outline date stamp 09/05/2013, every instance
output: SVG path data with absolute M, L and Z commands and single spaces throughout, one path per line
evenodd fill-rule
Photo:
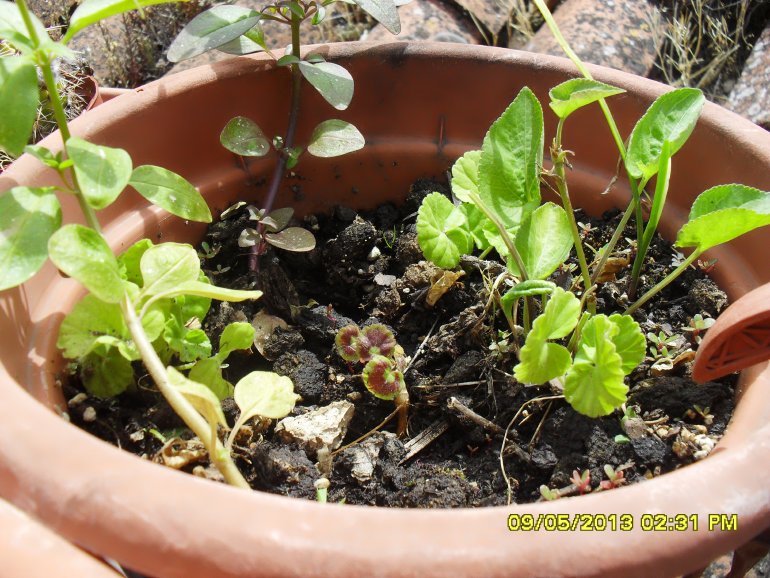
M 658 532 L 680 532 L 705 530 L 726 532 L 738 530 L 738 514 L 673 514 L 653 513 L 636 516 L 629 514 L 533 514 L 523 513 L 508 515 L 508 529 L 512 532 L 529 532 L 544 531 L 548 532 L 629 531 L 639 528 L 643 531 Z

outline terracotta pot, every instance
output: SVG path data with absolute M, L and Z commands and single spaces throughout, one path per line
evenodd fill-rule
M 738 407 L 727 435 L 708 459 L 651 481 L 599 494 L 521 506 L 437 511 L 384 509 L 313 503 L 218 485 L 149 463 L 94 438 L 67 423 L 54 375 L 61 364 L 53 346 L 61 317 L 83 293 L 73 281 L 60 278 L 49 265 L 30 284 L 2 296 L 0 303 L 3 343 L 0 377 L 0 493 L 74 542 L 156 577 L 305 576 L 519 576 L 552 575 L 650 576 L 678 574 L 701 565 L 743 543 L 770 524 L 770 486 L 766 483 L 770 458 L 770 371 L 764 365 L 742 372 Z M 325 209 L 342 200 L 362 208 L 402 197 L 415 177 L 442 176 L 456 156 L 479 143 L 488 125 L 526 84 L 546 103 L 548 89 L 576 73 L 566 60 L 485 47 L 394 43 L 385 45 L 345 44 L 313 48 L 328 58 L 346 64 L 356 80 L 356 95 L 349 110 L 335 115 L 354 122 L 368 138 L 368 146 L 359 153 L 329 161 L 303 158 L 277 205 L 294 204 L 300 212 Z M 136 164 L 153 163 L 178 171 L 197 184 L 216 210 L 239 198 L 260 199 L 262 188 L 247 189 L 238 162 L 217 143 L 221 127 L 235 114 L 256 119 L 268 135 L 281 133 L 287 116 L 287 72 L 260 56 L 229 61 L 170 76 L 98 107 L 73 123 L 73 132 L 102 144 L 129 148 Z M 770 135 L 734 114 L 708 103 L 693 137 L 676 158 L 663 231 L 670 236 L 686 216 L 694 196 L 711 185 L 735 181 L 770 189 Z M 565 147 L 578 152 L 570 180 L 576 204 L 597 213 L 610 206 L 626 204 L 630 193 L 619 183 L 609 195 L 599 195 L 615 173 L 616 153 L 597 106 L 576 113 L 567 124 Z M 130 191 L 100 216 L 113 246 L 118 250 L 141 237 L 194 240 L 203 230 L 148 207 L 142 198 Z M 770 242 L 770 228 L 747 236 L 710 255 L 719 258 L 715 276 L 734 299 L 770 279 L 764 249 Z M 632 514 L 635 528 L 629 532 L 508 532 L 507 517 L 511 514 Z M 610 102 L 625 135 L 664 86 L 608 69 L 592 68 L 598 79 L 629 90 Z M 640 525 L 644 513 L 698 514 L 699 532 L 645 532 Z M 14 185 L 54 183 L 57 178 L 32 158 L 21 158 L 0 180 L 0 190 Z M 331 108 L 306 89 L 298 142 L 304 142 L 316 122 L 333 116 Z M 708 515 L 738 515 L 737 531 L 708 531 Z M 254 174 L 268 174 L 270 160 L 253 163 Z M 65 219 L 78 218 L 74 203 L 65 199 Z M 548 141 L 555 127 L 546 109 Z

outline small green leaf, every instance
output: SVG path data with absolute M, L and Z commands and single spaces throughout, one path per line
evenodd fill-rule
M 140 262 L 142 257 L 147 250 L 153 246 L 153 242 L 145 238 L 137 242 L 121 254 L 118 258 L 118 264 L 121 275 L 121 277 L 134 284 L 140 287 L 144 284 L 140 267 Z
M 117 303 L 106 303 L 90 293 L 82 299 L 62 321 L 56 345 L 67 359 L 79 359 L 84 357 L 95 348 L 101 336 L 107 336 L 121 340 L 128 340 L 130 335 L 122 315 L 120 307 Z
M 525 297 L 541 295 L 550 295 L 556 287 L 553 282 L 533 279 L 530 279 L 519 283 L 509 290 L 501 297 L 500 302 L 502 308 L 508 318 L 512 317 L 512 312 L 513 306 L 517 300 Z
M 252 347 L 256 332 L 254 328 L 250 323 L 242 322 L 233 322 L 226 326 L 222 333 L 220 340 L 219 350 L 217 357 L 220 361 L 224 361 L 232 351 L 239 350 L 246 350 Z
M 0 291 L 22 284 L 33 276 L 43 265 L 48 255 L 48 243 L 51 236 L 61 225 L 61 208 L 53 188 L 39 188 L 15 187 L 0 196 L 0 272 Z
M 562 207 L 549 202 L 542 205 L 532 212 L 519 229 L 516 236 L 515 245 L 522 259 L 528 275 L 532 279 L 545 279 L 566 261 L 573 246 L 573 241 L 568 216 Z M 520 274 L 513 260 L 509 260 L 509 267 L 514 275 Z
M 141 257 L 140 268 L 144 283 L 142 293 L 146 296 L 160 295 L 175 291 L 182 285 L 189 282 L 197 282 L 200 271 L 200 263 L 197 253 L 190 245 L 174 243 L 166 243 L 148 248 Z M 178 294 L 184 294 L 181 290 Z
M 519 353 L 520 362 L 514 367 L 514 377 L 521 383 L 538 385 L 564 375 L 570 367 L 572 361 L 569 351 L 561 345 L 544 341 L 537 338 L 530 333 Z
M 493 226 L 492 224 L 480 209 L 471 203 L 462 203 L 460 208 L 464 215 L 467 225 L 467 229 L 477 249 L 483 251 L 490 247 L 490 243 L 485 230 L 485 225 Z
M 300 62 L 300 58 L 292 54 L 288 53 L 276 60 L 276 65 L 282 67 L 288 66 L 293 64 L 297 64 Z
M 212 221 L 211 213 L 206 202 L 195 187 L 188 181 L 179 175 L 161 167 L 150 165 L 145 165 L 135 168 L 128 183 L 148 200 L 176 216 L 193 221 L 208 223 Z
M 458 265 L 461 255 L 470 253 L 473 248 L 473 241 L 467 230 L 467 225 L 463 211 L 441 194 L 434 192 L 425 197 L 418 212 L 417 225 L 418 242 L 426 258 L 443 269 L 451 269 Z
M 170 382 L 206 420 L 214 432 L 217 424 L 227 428 L 227 423 L 219 400 L 216 396 L 209 388 L 202 384 L 187 378 L 174 368 L 169 366 L 167 370 Z
M 678 233 L 675 245 L 679 247 L 695 247 L 701 252 L 734 239 L 757 228 L 770 224 L 770 193 L 740 184 L 729 184 L 714 187 L 702 193 L 696 199 L 691 209 L 689 220 Z
M 39 101 L 38 81 L 35 64 L 25 56 L 0 58 L 0 110 L 2 110 L 2 122 L 0 122 L 0 148 L 15 157 L 22 153 L 30 138 L 37 113 L 37 108 Z
M 168 345 L 178 356 L 180 361 L 185 363 L 207 358 L 211 356 L 212 347 L 207 335 L 203 330 L 198 328 L 192 329 L 187 328 L 176 311 L 174 315 L 167 319 L 163 332 L 163 338 Z
M 198 281 L 189 281 L 179 285 L 173 294 L 181 294 L 189 296 L 196 296 L 205 297 L 222 301 L 237 302 L 252 299 L 259 299 L 262 295 L 262 291 L 252 290 L 240 290 L 230 289 L 209 284 Z
M 564 393 L 566 399 L 576 411 L 590 417 L 597 417 L 607 415 L 625 402 L 628 389 L 623 380 L 623 360 L 616 350 L 614 339 L 619 331 L 619 327 L 604 315 L 595 315 L 584 325 L 573 365 L 566 375 Z
M 580 313 L 580 301 L 575 295 L 556 286 L 542 314 L 534 321 L 531 332 L 543 339 L 560 339 L 566 337 L 577 325 Z
M 223 378 L 220 360 L 216 357 L 199 360 L 192 368 L 189 373 L 189 379 L 206 386 L 213 392 L 220 401 L 233 395 L 234 387 L 232 384 Z
M 217 50 L 228 54 L 237 55 L 242 55 L 254 53 L 266 50 L 266 46 L 264 37 L 264 33 L 259 23 L 243 35 L 238 37 L 233 40 L 217 47 Z
M 24 148 L 24 152 L 33 156 L 48 167 L 56 169 L 60 166 L 59 162 L 50 150 L 42 146 L 36 145 L 29 145 Z
M 115 348 L 107 346 L 98 348 L 79 361 L 81 380 L 85 388 L 91 395 L 102 398 L 111 398 L 124 392 L 134 381 L 134 372 L 130 361 L 120 354 Z
M 608 319 L 618 327 L 618 332 L 612 339 L 616 349 L 622 360 L 622 368 L 624 375 L 628 375 L 645 359 L 645 349 L 646 341 L 639 325 L 631 316 L 627 315 L 613 314 Z
M 685 144 L 696 124 L 705 100 L 701 91 L 693 88 L 681 88 L 659 96 L 636 125 L 630 137 L 626 162 L 626 169 L 631 176 L 647 181 L 657 172 L 664 142 L 668 141 L 671 146 L 670 151 L 671 157 Z
M 266 155 L 270 149 L 270 143 L 258 125 L 253 121 L 246 117 L 238 116 L 229 121 L 220 134 L 220 142 L 226 149 L 241 156 L 260 157 Z
M 99 210 L 109 206 L 123 190 L 128 183 L 132 173 L 132 161 L 130 156 L 125 150 L 92 144 L 78 137 L 71 137 L 67 142 L 66 146 L 69 157 L 73 161 L 76 177 L 83 193 L 89 205 L 93 208 Z
M 354 0 L 355 3 L 393 34 L 399 34 L 401 31 L 401 24 L 397 9 L 394 0 Z
M 363 148 L 365 144 L 365 139 L 355 126 L 342 120 L 332 119 L 320 123 L 314 130 L 307 148 L 308 152 L 317 157 L 329 158 L 343 155 Z
M 556 115 L 561 119 L 565 119 L 575 110 L 604 98 L 623 93 L 626 91 L 591 79 L 581 78 L 575 78 L 560 84 L 550 90 L 549 95 L 551 99 L 550 106 Z
M 465 203 L 471 202 L 471 194 L 479 195 L 479 179 L 478 168 L 482 152 L 478 150 L 473 150 L 467 152 L 454 163 L 452 167 L 452 180 L 451 182 L 452 192 L 457 199 Z
M 292 207 L 285 207 L 271 211 L 266 217 L 262 219 L 268 232 L 277 232 L 286 228 L 293 217 L 294 211 Z
M 70 18 L 69 26 L 65 35 L 62 40 L 66 45 L 80 30 L 105 19 L 111 16 L 153 5 L 172 2 L 177 2 L 181 0 L 84 0 L 77 8 Z
M 4 38 L 20 51 L 26 54 L 33 52 L 36 48 L 28 36 L 28 32 L 20 11 L 17 5 L 13 2 L 0 0 L 0 38 Z M 30 18 L 34 28 L 41 43 L 45 44 L 50 41 L 45 27 L 42 23 L 34 14 L 30 12 Z
M 78 224 L 67 224 L 52 235 L 48 243 L 49 256 L 56 266 L 64 273 L 77 280 L 101 300 L 110 303 L 117 303 L 124 296 L 126 288 L 120 274 L 116 258 L 102 236 L 94 230 Z
M 506 229 L 515 232 L 525 219 L 540 203 L 540 171 L 542 166 L 544 134 L 543 116 L 541 106 L 532 91 L 525 87 L 497 120 L 491 126 L 484 139 L 479 165 L 479 195 L 483 203 L 499 217 Z
M 328 103 L 338 110 L 345 110 L 351 102 L 354 90 L 354 82 L 350 73 L 343 67 L 335 63 L 327 62 L 312 63 L 301 61 L 299 67 L 302 74 L 305 78 L 321 95 Z
M 261 19 L 260 13 L 247 8 L 231 5 L 216 5 L 195 17 L 189 22 L 172 43 L 168 50 L 167 57 L 170 62 L 177 62 L 194 57 L 212 49 L 217 48 L 230 42 L 252 29 Z
M 241 412 L 238 422 L 242 423 L 255 416 L 274 419 L 279 419 L 288 415 L 294 407 L 298 396 L 293 391 L 293 382 L 287 377 L 278 375 L 272 372 L 254 371 L 242 378 L 235 386 L 234 399 Z
M 312 251 L 316 245 L 316 239 L 310 231 L 300 227 L 289 227 L 278 232 L 265 234 L 265 239 L 269 244 L 282 249 L 295 252 L 305 252 Z

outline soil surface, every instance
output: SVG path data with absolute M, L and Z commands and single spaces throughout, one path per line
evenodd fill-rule
M 206 256 L 201 252 L 203 267 L 215 283 L 229 287 L 262 289 L 266 295 L 258 302 L 215 303 L 203 324 L 214 345 L 227 322 L 251 320 L 262 311 L 282 318 L 288 326 L 271 332 L 261 351 L 231 355 L 225 377 L 234 383 L 249 370 L 271 370 L 290 377 L 301 399 L 292 414 L 295 418 L 331 405 L 351 417 L 329 453 L 312 443 L 301 445 L 270 422 L 251 424 L 235 442 L 238 466 L 255 489 L 315 500 L 314 482 L 324 475 L 330 479 L 329 501 L 397 507 L 466 507 L 541 500 L 541 484 L 564 496 L 581 490 L 572 483 L 573 472 L 590 470 L 590 487 L 595 491 L 606 478 L 605 464 L 623 472 L 624 483 L 637 483 L 705 457 L 724 431 L 733 410 L 733 377 L 718 383 L 696 384 L 689 379 L 692 356 L 702 332 L 688 330 L 693 316 L 714 317 L 727 305 L 726 297 L 699 268 L 691 268 L 635 317 L 645 331 L 661 338 L 650 342 L 649 358 L 630 375 L 629 420 L 620 413 L 593 420 L 574 412 L 552 387 L 524 387 L 511 376 L 516 359 L 507 325 L 490 298 L 491 283 L 506 269 L 497 259 L 464 258 L 458 270 L 463 274 L 440 292 L 441 270 L 424 260 L 416 240 L 415 213 L 424 194 L 447 189 L 440 183 L 417 182 L 401 208 L 386 204 L 367 214 L 339 206 L 330 214 L 310 216 L 301 224 L 315 233 L 318 246 L 309 254 L 271 249 L 260 258 L 258 275 L 248 270 L 247 250 L 237 244 L 240 231 L 253 224 L 245 207 L 230 212 L 208 230 Z M 72 421 L 100 437 L 144 457 L 217 480 L 200 443 L 192 438 L 146 377 L 131 390 L 112 400 L 89 397 L 74 385 L 66 386 Z M 351 322 L 363 326 L 381 322 L 390 327 L 410 362 L 404 377 L 411 397 L 407 436 L 395 436 L 395 419 L 359 444 L 343 447 L 373 429 L 394 411 L 393 403 L 375 398 L 363 387 L 360 364 L 348 364 L 335 352 L 335 332 Z M 653 285 L 683 259 L 666 242 L 654 241 L 641 291 Z M 609 276 L 598 292 L 598 309 L 609 314 L 624 310 L 627 268 Z M 587 246 L 598 248 L 608 241 L 620 216 L 613 214 L 596 219 L 577 214 Z M 568 263 L 550 279 L 568 289 L 577 278 L 575 263 Z M 239 414 L 233 400 L 224 400 L 225 413 L 232 426 Z M 611 261 L 619 267 L 631 257 L 629 249 Z M 624 236 L 634 238 L 633 222 Z

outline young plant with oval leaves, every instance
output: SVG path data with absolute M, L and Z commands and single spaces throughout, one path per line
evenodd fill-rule
M 313 130 L 309 140 L 304 147 L 295 143 L 300 105 L 301 88 L 304 78 L 335 110 L 343 111 L 348 108 L 354 93 L 354 79 L 342 65 L 326 61 L 320 54 L 300 55 L 300 26 L 307 21 L 316 26 L 323 21 L 332 5 L 339 1 L 356 4 L 395 35 L 401 29 L 397 6 L 411 0 L 282 0 L 269 4 L 258 11 L 250 8 L 228 5 L 217 5 L 196 16 L 180 33 L 169 48 L 168 60 L 177 62 L 214 50 L 239 55 L 264 51 L 275 60 L 277 66 L 290 69 L 291 81 L 288 99 L 290 103 L 289 116 L 285 134 L 268 138 L 254 120 L 244 116 L 232 118 L 221 131 L 220 140 L 224 147 L 240 157 L 263 157 L 274 148 L 277 158 L 268 189 L 259 214 L 270 216 L 285 173 L 296 166 L 304 151 L 316 157 L 331 158 L 359 150 L 365 145 L 365 138 L 354 125 L 346 121 L 334 118 L 322 121 Z M 258 259 L 268 244 L 291 250 L 310 250 L 307 235 L 282 233 L 282 228 L 273 228 L 264 220 L 251 217 L 258 222 L 255 230 L 247 229 L 241 240 L 250 246 L 249 269 L 256 272 L 260 263 Z M 264 21 L 276 22 L 288 26 L 291 32 L 291 44 L 279 58 L 268 49 L 262 27 Z M 270 242 L 270 235 L 284 237 L 281 244 Z
M 211 222 L 209 207 L 195 187 L 181 176 L 162 167 L 147 165 L 135 167 L 127 151 L 89 142 L 70 134 L 54 76 L 56 59 L 73 56 L 67 45 L 76 32 L 107 17 L 159 3 L 164 0 L 85 0 L 73 13 L 68 31 L 59 42 L 54 42 L 23 0 L 14 3 L 0 0 L 0 36 L 21 54 L 0 60 L 0 148 L 15 157 L 25 151 L 59 174 L 60 184 L 50 187 L 14 187 L 0 196 L 0 290 L 15 287 L 30 279 L 49 258 L 62 273 L 80 282 L 89 292 L 63 321 L 58 342 L 66 357 L 78 360 L 83 384 L 92 394 L 107 398 L 118 394 L 135 383 L 132 361 L 142 360 L 162 395 L 206 447 L 211 460 L 229 484 L 249 488 L 217 434 L 219 426 L 226 427 L 219 400 L 230 393 L 242 399 L 250 416 L 265 410 L 273 417 L 289 413 L 296 399 L 290 382 L 267 373 L 253 373 L 233 386 L 222 377 L 221 368 L 226 357 L 235 349 L 251 348 L 254 330 L 247 324 L 232 324 L 223 331 L 218 354 L 211 356 L 211 344 L 200 326 L 212 299 L 235 301 L 260 298 L 261 292 L 232 290 L 212 285 L 202 273 L 196 251 L 189 245 L 170 243 L 155 245 L 145 238 L 117 258 L 102 235 L 97 212 L 110 206 L 129 185 L 152 203 L 181 218 L 201 222 Z M 46 86 L 63 143 L 63 151 L 55 152 L 41 146 L 28 146 L 39 98 L 38 70 Z M 88 226 L 62 223 L 61 207 L 56 193 L 74 194 Z M 187 377 L 170 362 L 193 364 Z
M 569 80 L 551 89 L 549 106 L 557 117 L 556 134 L 550 148 L 551 170 L 543 170 L 544 129 L 542 108 L 534 94 L 525 87 L 488 130 L 481 149 L 467 152 L 452 166 L 452 200 L 436 192 L 426 196 L 419 210 L 417 224 L 418 241 L 426 257 L 441 268 L 457 267 L 461 256 L 477 249 L 485 253 L 494 249 L 504 260 L 514 287 L 498 299 L 510 327 L 516 328 L 519 304 L 523 304 L 524 344 L 518 349 L 519 361 L 514 368 L 514 377 L 524 383 L 538 385 L 550 382 L 578 412 L 594 417 L 610 414 L 625 402 L 627 389 L 624 380 L 645 357 L 645 338 L 631 314 L 677 278 L 705 251 L 770 222 L 770 193 L 742 185 L 721 185 L 705 191 L 694 202 L 688 222 L 679 231 L 674 246 L 694 248 L 685 261 L 623 312 L 608 315 L 596 313 L 594 293 L 608 258 L 612 254 L 631 216 L 637 217 L 636 254 L 626 292 L 633 298 L 645 258 L 665 205 L 674 155 L 682 148 L 693 131 L 705 99 L 699 90 L 686 88 L 670 91 L 656 99 L 631 132 L 626 149 L 605 99 L 623 93 L 622 89 L 595 81 L 565 43 L 542 0 L 535 0 L 547 23 L 585 77 Z M 570 199 L 567 176 L 569 151 L 563 150 L 562 137 L 566 121 L 573 112 L 597 102 L 604 111 L 629 180 L 632 199 L 609 243 L 597 252 L 597 263 L 591 271 Z M 574 294 L 557 287 L 548 278 L 565 262 L 574 248 L 581 279 L 573 285 Z M 549 182 L 560 198 L 561 205 L 540 202 L 541 179 Z M 644 196 L 651 199 L 649 216 L 645 224 L 642 209 Z M 539 297 L 541 314 L 532 323 L 529 317 Z M 654 192 L 648 194 L 645 189 L 654 178 Z

